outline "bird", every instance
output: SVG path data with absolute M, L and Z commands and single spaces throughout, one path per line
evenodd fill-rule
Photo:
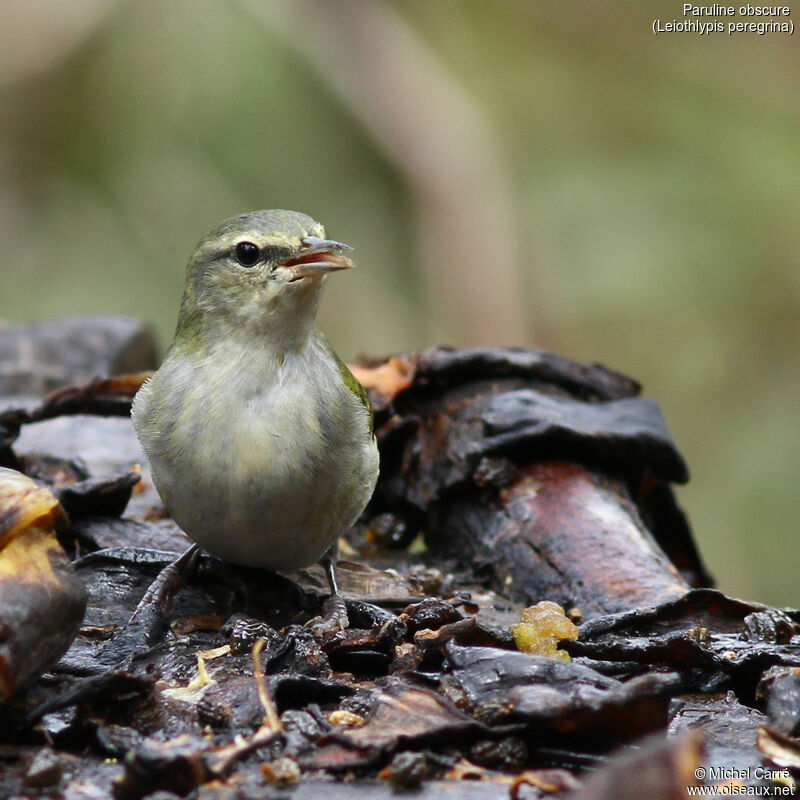
M 334 575 L 338 538 L 358 519 L 371 497 L 378 477 L 379 458 L 370 403 L 366 392 L 334 350 L 315 322 L 324 280 L 329 273 L 353 268 L 348 245 L 327 238 L 322 225 L 304 213 L 280 209 L 248 212 L 223 221 L 199 242 L 187 264 L 185 285 L 174 338 L 159 369 L 139 388 L 132 405 L 132 423 L 150 466 L 153 482 L 173 520 L 194 544 L 182 557 L 184 566 L 202 550 L 231 563 L 287 572 L 322 562 L 331 590 L 321 630 L 347 627 L 347 614 Z

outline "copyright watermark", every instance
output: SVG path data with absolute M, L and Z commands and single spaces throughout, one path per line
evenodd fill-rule
M 727 767 L 702 766 L 694 769 L 694 777 L 699 781 L 713 781 L 714 783 L 686 787 L 688 797 L 699 797 L 730 796 L 735 797 L 794 797 L 796 793 L 796 786 L 789 770 L 770 767 L 747 767 L 743 768 Z M 761 783 L 768 780 L 771 784 Z

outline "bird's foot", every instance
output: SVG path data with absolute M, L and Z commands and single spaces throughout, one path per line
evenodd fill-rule
M 311 628 L 313 634 L 318 638 L 330 633 L 336 633 L 345 629 L 349 626 L 349 622 L 346 604 L 342 596 L 338 594 L 333 594 L 326 599 L 323 605 L 322 611 L 322 615 L 314 618 L 309 621 L 306 626 Z
M 331 593 L 323 604 L 322 615 L 314 618 L 306 624 L 317 638 L 329 633 L 336 633 L 345 629 L 350 625 L 345 601 L 339 592 L 335 574 L 335 565 L 338 555 L 338 539 L 329 548 L 320 560 L 326 574 Z
M 134 611 L 129 624 L 145 609 L 157 604 L 166 613 L 175 595 L 195 568 L 200 555 L 200 549 L 197 545 L 193 545 L 177 559 L 162 569 L 148 588 Z

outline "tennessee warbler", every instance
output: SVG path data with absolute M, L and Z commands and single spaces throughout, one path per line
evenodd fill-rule
M 332 572 L 338 538 L 360 515 L 372 494 L 378 475 L 378 456 L 369 401 L 363 389 L 314 323 L 325 275 L 354 266 L 343 253 L 350 247 L 326 238 L 324 228 L 312 218 L 294 211 L 271 210 L 246 213 L 223 222 L 200 241 L 189 261 L 175 337 L 160 368 L 138 391 L 132 409 L 133 425 L 152 469 L 153 481 L 173 519 L 197 546 L 229 562 L 278 570 L 294 570 L 321 560 L 325 564 L 333 595 L 339 599 L 339 625 L 347 624 Z

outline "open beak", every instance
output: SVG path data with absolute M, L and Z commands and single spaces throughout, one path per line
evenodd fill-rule
M 289 269 L 292 274 L 289 283 L 303 278 L 322 275 L 329 272 L 352 268 L 356 265 L 348 258 L 341 254 L 353 248 L 341 242 L 310 236 L 302 240 L 303 247 L 300 252 L 281 262 L 281 266 Z

